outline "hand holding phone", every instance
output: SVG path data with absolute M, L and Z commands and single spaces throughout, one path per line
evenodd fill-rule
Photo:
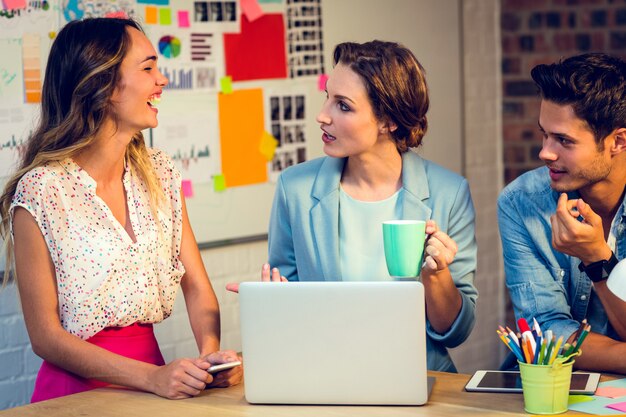
M 226 363 L 213 365 L 207 369 L 207 372 L 212 374 L 236 367 L 241 365 L 241 361 L 231 361 L 233 362 L 228 362 Z

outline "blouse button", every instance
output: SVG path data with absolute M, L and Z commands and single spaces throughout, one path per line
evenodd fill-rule
M 585 295 L 583 295 L 579 298 L 584 301 L 585 300 L 587 299 L 587 296 Z

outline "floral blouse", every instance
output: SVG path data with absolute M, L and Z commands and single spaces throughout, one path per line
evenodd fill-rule
M 123 183 L 127 196 L 128 213 L 136 241 L 135 243 L 101 198 L 96 195 L 96 182 L 70 158 L 32 169 L 21 178 L 12 202 L 10 213 L 18 206 L 25 208 L 37 222 L 47 245 L 55 270 L 61 323 L 67 331 L 83 339 L 87 339 L 106 327 L 125 326 L 135 323 L 154 323 L 162 321 L 171 314 L 180 281 L 185 271 L 179 255 L 182 235 L 182 203 L 180 193 L 181 177 L 168 156 L 161 151 L 149 150 L 150 157 L 166 197 L 158 212 L 161 231 L 150 209 L 148 192 L 143 182 L 127 166 L 123 178 Z

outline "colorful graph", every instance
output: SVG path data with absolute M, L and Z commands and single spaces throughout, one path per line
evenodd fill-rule
M 181 52 L 181 41 L 177 38 L 173 36 L 166 35 L 161 38 L 158 43 L 159 52 L 166 58 L 170 59 L 175 58 L 179 56 Z

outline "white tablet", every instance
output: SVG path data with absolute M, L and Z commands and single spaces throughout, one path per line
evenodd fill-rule
M 465 386 L 466 391 L 487 392 L 496 392 L 509 393 L 522 392 L 522 385 L 519 371 L 503 371 L 477 370 Z M 570 389 L 570 394 L 593 394 L 597 388 L 601 374 L 599 373 L 573 372 Z

